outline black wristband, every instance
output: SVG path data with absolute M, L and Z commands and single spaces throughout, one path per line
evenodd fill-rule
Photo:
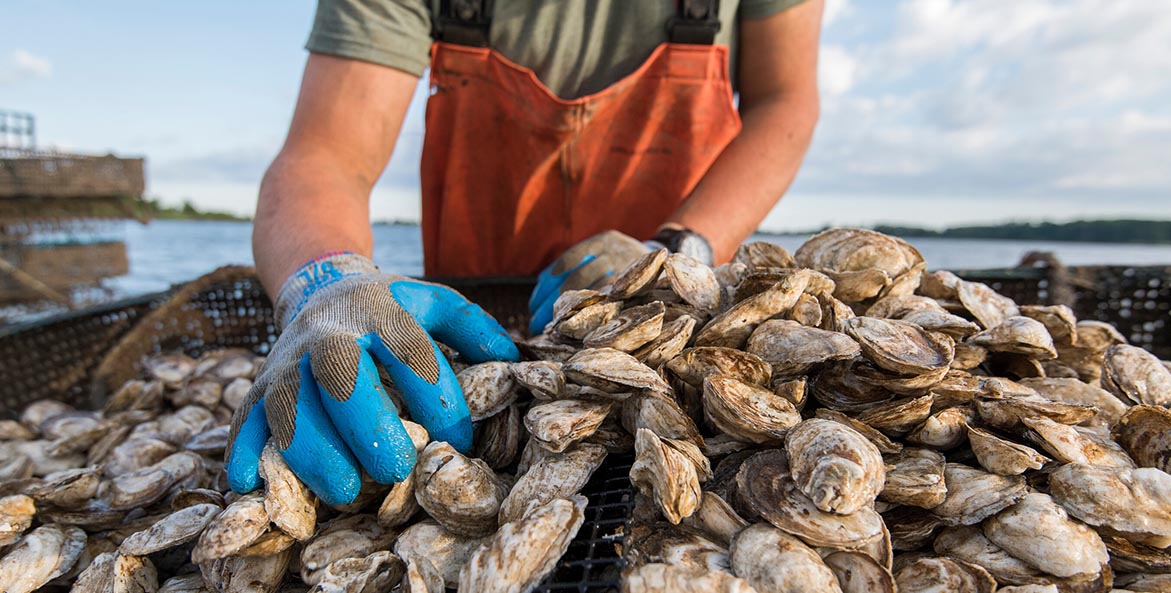
M 707 265 L 711 265 L 713 261 L 713 253 L 709 242 L 703 236 L 688 229 L 681 229 L 665 228 L 658 231 L 652 240 L 659 243 L 672 252 L 682 254 L 693 258 Z

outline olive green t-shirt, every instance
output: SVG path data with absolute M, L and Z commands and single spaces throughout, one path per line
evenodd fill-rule
M 495 0 L 489 39 L 490 46 L 511 61 L 533 70 L 544 84 L 561 98 L 575 98 L 598 92 L 637 69 L 657 46 L 667 41 L 667 22 L 676 10 L 676 0 Z M 311 51 L 367 61 L 398 69 L 419 76 L 428 67 L 433 16 L 439 13 L 439 0 L 319 0 L 315 21 L 306 47 Z M 739 19 L 758 19 L 778 13 L 805 0 L 722 0 L 719 7 L 721 26 L 715 43 L 730 47 L 730 72 L 734 74 Z

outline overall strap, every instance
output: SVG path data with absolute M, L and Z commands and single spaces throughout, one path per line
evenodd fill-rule
M 709 45 L 713 44 L 717 33 L 721 26 L 719 19 L 719 0 L 677 0 L 677 14 L 670 19 L 668 23 L 669 42 L 674 43 Z
M 439 41 L 460 45 L 480 47 L 488 47 L 490 23 L 494 0 L 441 0 L 439 13 L 434 24 L 433 38 Z

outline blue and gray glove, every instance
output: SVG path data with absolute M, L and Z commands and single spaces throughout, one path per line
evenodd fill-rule
M 405 479 L 415 465 L 416 450 L 381 382 L 376 363 L 385 370 L 403 396 L 412 419 L 425 427 L 433 440 L 446 441 L 464 453 L 472 446 L 472 422 L 457 379 L 432 337 L 452 347 L 471 362 L 519 359 L 519 352 L 507 333 L 492 317 L 451 288 L 382 273 L 369 259 L 349 253 L 330 254 L 305 265 L 286 281 L 276 300 L 276 319 L 280 336 L 258 375 L 247 399 L 234 415 L 227 447 L 227 474 L 231 487 L 240 494 L 260 487 L 258 461 L 269 434 L 291 470 L 328 505 L 349 504 L 359 493 L 363 468 L 378 483 L 394 483 Z
M 538 335 L 553 318 L 553 303 L 563 291 L 600 287 L 606 278 L 625 269 L 631 263 L 650 249 L 641 242 L 618 231 L 611 230 L 593 236 L 575 244 L 539 274 L 537 284 L 528 304 L 530 315 L 530 333 Z

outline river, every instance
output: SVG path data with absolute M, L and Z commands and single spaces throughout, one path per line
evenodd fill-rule
M 250 222 L 157 221 L 146 225 L 127 223 L 119 232 L 127 244 L 130 262 L 130 274 L 108 281 L 117 296 L 130 296 L 163 290 L 176 283 L 191 279 L 222 265 L 251 263 Z M 1017 264 L 1023 254 L 1033 250 L 1052 251 L 1066 265 L 1144 265 L 1171 264 L 1171 245 L 1151 245 L 923 238 L 909 240 L 925 257 L 931 269 L 974 269 L 1011 267 Z M 422 261 L 419 226 L 376 225 L 374 229 L 375 245 L 374 260 L 385 271 L 408 275 L 422 274 Z M 753 238 L 775 242 L 793 251 L 806 239 L 805 235 L 762 235 Z

